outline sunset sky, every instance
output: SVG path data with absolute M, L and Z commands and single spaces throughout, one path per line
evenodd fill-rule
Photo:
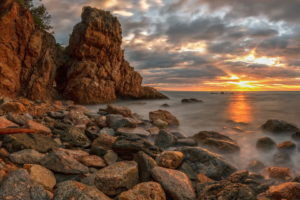
M 220 91 L 235 90 L 243 91 L 248 90 L 254 91 L 283 90 L 300 90 L 300 0 L 155 0 L 43 0 L 53 18 L 52 22 L 57 40 L 64 45 L 68 45 L 68 39 L 74 25 L 79 22 L 82 7 L 87 5 L 111 11 L 119 18 L 123 28 L 123 40 L 126 56 L 133 67 L 143 75 L 145 84 L 164 90 Z

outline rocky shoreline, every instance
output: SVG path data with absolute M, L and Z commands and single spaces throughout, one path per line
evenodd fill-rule
M 154 111 L 149 113 L 149 119 L 143 119 L 126 107 L 111 105 L 94 113 L 83 106 L 77 105 L 70 101 L 57 101 L 52 104 L 20 98 L 15 100 L 2 100 L 0 107 L 0 200 L 64 200 L 68 199 L 77 200 L 107 200 L 111 199 L 124 200 L 211 200 L 215 199 L 230 200 L 274 200 L 280 199 L 295 200 L 300 199 L 300 178 L 287 167 L 281 165 L 287 162 L 288 154 L 296 148 L 291 141 L 276 145 L 270 138 L 262 138 L 257 141 L 257 148 L 263 151 L 276 148 L 280 154 L 273 166 L 265 166 L 261 161 L 254 161 L 250 163 L 248 169 L 239 170 L 221 155 L 234 156 L 238 153 L 241 147 L 231 138 L 216 132 L 202 131 L 191 137 L 185 136 L 176 130 L 180 123 L 170 112 L 163 110 Z M 291 138 L 299 141 L 299 129 L 294 125 L 278 120 L 269 120 L 261 127 L 266 131 L 276 134 L 293 134 Z

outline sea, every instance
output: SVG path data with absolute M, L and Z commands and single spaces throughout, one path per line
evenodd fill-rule
M 257 150 L 255 145 L 258 138 L 268 136 L 278 143 L 285 141 L 292 141 L 291 135 L 283 134 L 279 136 L 265 133 L 261 130 L 261 126 L 269 119 L 276 119 L 283 120 L 296 125 L 300 128 L 300 92 L 207 92 L 173 92 L 162 92 L 170 98 L 166 100 L 125 100 L 114 102 L 118 105 L 126 106 L 134 112 L 138 113 L 143 119 L 149 119 L 149 112 L 161 109 L 168 110 L 177 117 L 180 122 L 179 131 L 187 136 L 191 136 L 201 131 L 215 131 L 228 136 L 237 141 L 241 149 L 240 154 L 229 155 L 225 155 L 225 158 L 230 160 L 237 168 L 245 169 L 248 164 L 251 160 L 259 160 L 267 166 L 274 166 L 272 159 L 277 150 L 266 153 Z M 294 141 L 297 145 L 297 149 L 291 155 L 292 159 L 291 166 L 295 174 L 300 174 L 300 144 Z M 181 100 L 186 98 L 196 98 L 203 101 L 202 103 L 181 103 Z M 106 105 L 94 105 L 88 107 L 95 111 L 102 108 Z M 170 107 L 162 107 L 162 104 L 168 104 Z

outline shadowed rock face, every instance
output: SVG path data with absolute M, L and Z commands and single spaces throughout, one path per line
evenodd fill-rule
M 75 101 L 81 103 L 96 103 L 109 102 L 114 100 L 118 97 L 139 98 L 161 98 L 166 97 L 154 90 L 144 89 L 141 85 L 142 81 L 142 77 L 134 70 L 124 58 L 124 52 L 121 47 L 122 41 L 122 33 L 121 26 L 117 18 L 113 16 L 108 12 L 88 7 L 84 7 L 82 15 L 82 21 L 74 27 L 66 53 L 69 57 L 62 68 L 59 70 L 59 74 L 57 78 L 58 85 L 64 96 L 70 98 Z
M 122 33 L 121 26 L 117 18 L 113 16 L 108 12 L 88 7 L 84 8 L 82 15 L 82 22 L 76 25 L 70 39 L 70 43 L 65 52 L 57 48 L 55 38 L 50 34 L 36 27 L 31 12 L 14 0 L 1 0 L 0 6 L 0 97 L 5 97 L 14 98 L 18 96 L 24 96 L 30 99 L 35 100 L 51 101 L 61 94 L 66 98 L 71 99 L 78 103 L 87 104 L 109 102 L 119 98 L 167 98 L 155 90 L 155 89 L 141 86 L 142 80 L 141 75 L 134 70 L 124 58 L 124 52 L 121 47 L 122 41 Z
M 0 94 L 5 97 L 15 97 L 20 95 L 25 96 L 31 99 L 48 100 L 52 99 L 54 92 L 53 86 L 55 78 L 56 64 L 56 43 L 54 37 L 50 34 L 37 28 L 34 23 L 33 18 L 29 11 L 13 0 L 4 0 L 0 2 L 0 80 Z

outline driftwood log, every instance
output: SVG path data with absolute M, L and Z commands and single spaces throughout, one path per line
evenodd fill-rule
M 25 134 L 36 133 L 37 131 L 33 129 L 17 128 L 3 128 L 1 129 L 0 130 L 0 135 L 16 134 Z

